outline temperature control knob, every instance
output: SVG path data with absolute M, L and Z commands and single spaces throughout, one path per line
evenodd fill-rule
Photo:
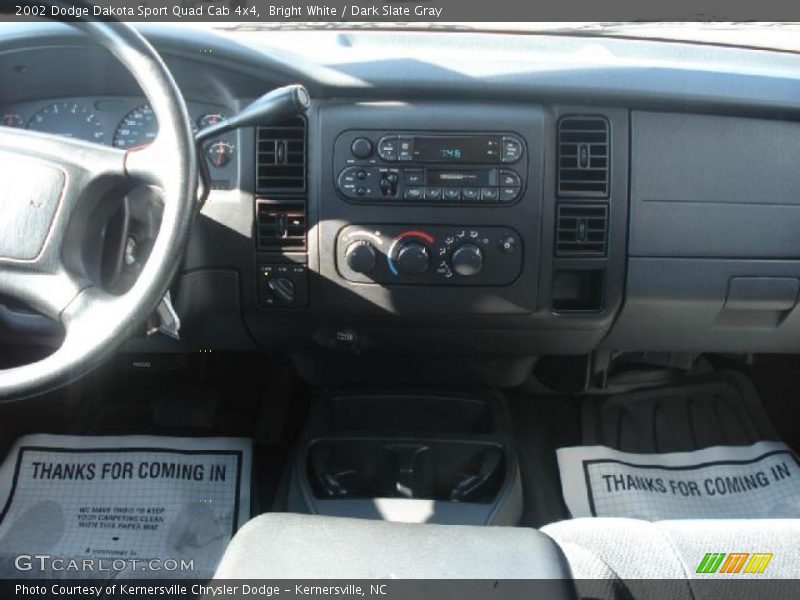
M 409 242 L 402 245 L 397 254 L 396 262 L 399 270 L 404 273 L 410 275 L 420 275 L 426 272 L 429 266 L 430 258 L 428 250 L 426 246 L 420 243 L 414 242 Z
M 363 240 L 354 242 L 349 245 L 345 252 L 345 259 L 349 268 L 353 271 L 359 273 L 366 274 L 372 271 L 376 265 L 376 252 L 374 247 L 368 242 Z
M 483 255 L 479 247 L 472 244 L 465 244 L 458 247 L 453 253 L 451 259 L 453 269 L 459 276 L 473 276 L 478 274 L 481 270 L 483 266 Z

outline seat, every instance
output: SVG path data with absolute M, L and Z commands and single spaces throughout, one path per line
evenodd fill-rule
M 702 583 L 719 578 L 741 578 L 744 574 L 750 579 L 796 579 L 800 569 L 800 519 L 700 520 L 680 520 L 653 522 L 621 518 L 581 518 L 552 523 L 540 529 L 559 545 L 568 559 L 573 575 L 578 582 L 579 595 L 585 598 L 646 597 L 694 598 L 705 597 Z M 723 573 L 726 558 L 733 553 L 762 553 L 773 554 L 762 573 L 744 573 L 751 555 L 736 562 L 742 566 L 734 573 Z M 725 553 L 715 573 L 697 573 L 707 553 Z M 653 585 L 646 580 L 671 580 L 661 584 L 655 597 Z
M 548 537 L 533 529 L 501 527 L 413 524 L 283 513 L 268 513 L 255 518 L 246 524 L 231 541 L 215 574 L 215 579 L 370 579 L 375 578 L 422 579 L 557 579 L 554 598 L 569 598 L 574 596 L 568 565 L 557 545 Z

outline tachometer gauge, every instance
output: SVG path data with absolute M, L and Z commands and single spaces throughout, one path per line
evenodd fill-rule
M 123 117 L 115 132 L 113 140 L 113 145 L 118 148 L 129 149 L 134 147 L 148 145 L 156 138 L 158 131 L 158 125 L 155 114 L 149 105 L 145 104 L 136 108 Z
M 208 127 L 216 124 L 226 119 L 227 117 L 220 113 L 210 113 L 202 116 L 198 118 L 197 123 L 198 128 L 202 130 Z
M 209 145 L 207 152 L 207 156 L 210 163 L 216 168 L 220 168 L 228 164 L 235 153 L 235 149 L 233 145 L 227 142 L 219 141 Z
M 0 118 L 0 125 L 7 127 L 20 128 L 24 127 L 25 124 L 23 118 L 19 114 L 13 113 L 4 113 Z
M 102 125 L 94 113 L 84 106 L 74 102 L 65 101 L 53 104 L 37 112 L 28 123 L 28 129 L 70 137 L 77 138 L 92 142 L 103 143 L 105 138 L 105 133 Z

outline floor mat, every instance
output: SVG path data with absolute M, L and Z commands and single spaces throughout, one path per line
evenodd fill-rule
M 210 578 L 233 533 L 249 519 L 251 459 L 251 441 L 244 438 L 184 438 L 145 436 L 78 436 L 32 435 L 19 439 L 0 468 L 0 577 L 123 577 Z M 50 555 L 49 561 L 36 563 L 31 570 L 20 571 L 15 559 L 20 555 Z
M 682 379 L 680 384 L 615 395 L 587 397 L 582 404 L 582 446 L 557 450 L 559 471 L 564 499 L 573 517 L 598 516 L 642 518 L 648 520 L 687 518 L 735 518 L 800 517 L 800 464 L 791 449 L 779 439 L 762 406 L 754 388 L 747 378 L 737 373 L 725 371 Z
M 733 371 L 723 371 L 717 373 L 686 378 L 678 385 L 602 397 L 586 397 L 582 407 L 582 436 L 584 445 L 601 445 L 627 452 L 641 452 L 646 453 L 690 451 L 720 445 L 750 445 L 760 441 L 780 439 L 765 412 L 755 389 L 747 378 Z
M 580 404 L 570 396 L 545 395 L 527 390 L 515 390 L 507 393 L 516 451 L 523 490 L 524 508 L 520 524 L 529 527 L 540 527 L 548 523 L 568 518 L 568 512 L 561 494 L 559 483 L 559 472 L 556 457 L 556 449 L 561 446 L 572 446 L 581 443 L 580 420 Z
M 654 521 L 670 519 L 715 519 L 800 518 L 800 463 L 789 447 L 780 442 L 762 442 L 749 446 L 720 446 L 691 452 L 643 454 L 621 452 L 602 446 L 584 446 L 557 450 L 564 499 L 572 517 L 624 517 Z

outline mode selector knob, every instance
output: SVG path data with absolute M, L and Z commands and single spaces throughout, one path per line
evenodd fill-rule
M 345 259 L 349 268 L 353 271 L 359 273 L 366 274 L 372 271 L 376 265 L 376 252 L 374 247 L 367 241 L 362 240 L 354 242 L 348 246 L 345 252 Z
M 458 247 L 453 253 L 451 259 L 453 269 L 459 276 L 475 276 L 482 270 L 483 264 L 483 254 L 479 247 L 472 244 L 465 244 Z
M 428 250 L 426 246 L 420 243 L 414 242 L 409 242 L 402 245 L 398 251 L 396 260 L 398 268 L 401 272 L 410 275 L 420 275 L 425 273 L 429 267 L 430 259 Z

